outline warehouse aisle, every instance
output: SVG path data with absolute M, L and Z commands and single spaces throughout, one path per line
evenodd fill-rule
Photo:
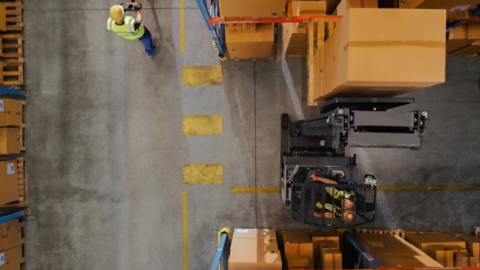
M 277 193 L 231 193 L 234 187 L 272 187 L 278 184 L 280 113 L 289 113 L 297 119 L 314 115 L 318 109 L 305 107 L 307 73 L 304 59 L 279 60 L 272 62 L 228 62 L 222 64 L 222 85 L 182 87 L 182 68 L 192 66 L 219 66 L 211 40 L 194 0 L 176 1 L 150 0 L 144 1 L 144 23 L 152 33 L 159 53 L 151 60 L 146 57 L 141 44 L 122 40 L 104 28 L 112 0 L 67 1 L 53 0 L 34 1 L 25 0 L 26 34 L 26 80 L 30 94 L 27 106 L 27 141 L 30 187 L 30 215 L 27 221 L 27 269 L 89 269 L 93 270 L 168 269 L 207 269 L 215 252 L 216 232 L 223 227 L 305 228 L 287 217 Z M 359 157 L 360 171 L 377 175 L 383 185 L 412 184 L 458 184 L 478 182 L 478 154 L 480 146 L 475 140 L 480 134 L 475 117 L 480 114 L 479 98 L 480 62 L 477 58 L 453 58 L 448 58 L 448 84 L 415 93 L 415 109 L 429 109 L 431 120 L 424 147 L 420 152 L 390 149 L 353 149 Z M 380 194 L 377 227 L 387 226 L 408 229 L 469 229 L 479 218 L 479 191 Z M 182 117 L 193 115 L 222 115 L 221 135 L 183 136 Z M 215 164 L 224 173 L 220 184 L 184 184 L 183 165 Z M 180 6 L 184 6 L 185 28 L 183 33 L 180 22 Z M 181 53 L 181 34 L 185 33 L 185 54 Z

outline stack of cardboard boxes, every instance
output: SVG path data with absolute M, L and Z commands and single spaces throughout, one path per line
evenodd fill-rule
M 275 32 L 273 24 L 261 24 L 257 25 L 253 24 L 237 24 L 235 25 L 227 24 L 225 31 L 226 46 L 230 59 L 240 60 L 257 59 L 272 59 L 274 54 L 274 40 Z M 287 0 L 224 0 L 220 2 L 220 17 L 223 19 L 248 18 L 274 18 L 285 17 Z
M 310 234 L 314 247 L 314 257 L 315 269 L 342 269 L 342 254 L 340 250 L 339 237 L 337 231 L 311 231 Z
M 443 266 L 431 258 L 426 254 L 400 237 L 396 235 L 362 233 L 358 233 L 357 238 L 364 248 L 376 259 L 378 263 L 384 267 L 397 267 L 401 268 L 418 267 L 441 267 Z
M 308 232 L 304 231 L 283 231 L 282 234 L 284 245 L 285 258 L 289 269 L 314 269 L 314 249 L 312 240 Z
M 480 243 L 480 240 L 463 233 L 456 234 L 447 232 L 427 232 L 421 233 L 409 232 L 407 235 L 407 240 L 414 245 L 425 252 L 431 257 L 445 267 L 450 267 L 459 266 L 466 267 L 471 266 L 475 267 L 478 263 Z
M 22 225 L 17 218 L 17 220 L 13 220 L 6 223 L 0 224 L 0 232 L 1 236 L 0 243 L 0 270 L 21 270 L 21 264 L 24 260 L 22 245 L 23 245 L 22 236 Z
M 394 96 L 410 91 L 436 85 L 445 81 L 445 10 L 395 9 L 358 8 L 351 5 L 351 1 L 344 0 L 337 8 L 337 13 L 344 16 L 326 41 L 322 49 L 322 53 L 314 56 L 319 58 L 312 70 L 314 81 L 312 97 L 314 101 L 320 101 L 333 97 L 350 96 L 371 97 Z
M 19 100 L 7 99 L 0 99 L 0 154 L 5 155 L 9 155 L 20 154 L 22 147 L 21 131 L 23 124 L 23 102 Z M 18 170 L 18 163 L 20 161 L 23 169 L 23 158 L 10 157 L 0 158 L 0 205 L 20 201 L 20 195 L 19 184 L 20 177 L 23 179 Z
M 267 270 L 282 270 L 282 263 L 281 254 L 279 250 L 275 232 L 275 230 L 261 229 L 236 229 L 233 235 L 228 264 L 228 269 L 233 270 L 254 270 L 258 269 Z

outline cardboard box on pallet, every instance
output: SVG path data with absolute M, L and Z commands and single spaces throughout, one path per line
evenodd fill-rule
M 321 254 L 320 249 L 320 245 L 331 245 L 333 242 L 333 248 L 339 248 L 339 239 L 338 232 L 336 231 L 311 231 L 310 233 L 309 231 L 314 247 L 314 258 L 315 268 L 319 270 L 322 266 Z
M 0 266 L 0 270 L 20 270 L 21 268 L 21 264 L 23 261 L 22 250 L 22 246 L 20 245 L 9 249 L 4 252 L 0 254 L 0 257 L 4 257 L 4 265 Z
M 16 172 L 16 160 L 10 160 L 6 161 L 0 161 L 0 205 L 3 204 L 14 202 L 19 200 L 19 191 L 18 176 Z
M 480 262 L 480 239 L 466 233 L 462 232 L 458 233 L 450 233 L 453 235 L 464 241 L 465 241 L 468 252 L 473 256 L 474 256 L 477 262 Z
M 225 30 L 226 44 L 230 58 L 238 60 L 245 59 L 250 59 L 269 58 L 273 56 L 274 34 L 274 24 L 262 24 L 256 26 L 256 32 L 232 31 L 227 29 Z
M 337 25 L 335 30 L 323 46 L 323 52 L 322 67 L 315 71 L 320 79 L 314 90 L 314 99 L 317 101 L 334 96 L 338 97 L 345 96 L 367 96 L 378 97 L 399 95 L 409 91 L 435 85 L 445 81 L 445 11 L 439 10 L 352 8 Z
M 282 270 L 282 261 L 280 252 L 278 248 L 276 239 L 262 238 L 257 239 L 249 238 L 234 238 L 232 241 L 232 245 L 230 251 L 230 255 L 228 261 L 228 269 L 235 270 Z
M 21 100 L 5 99 L 0 99 L 0 127 L 13 126 L 18 127 L 22 126 L 23 122 L 23 104 Z
M 288 269 L 308 269 L 308 268 L 310 264 L 308 257 L 304 256 L 300 256 L 288 255 L 290 256 L 286 256 L 286 258 Z
M 283 240 L 284 244 L 284 248 L 285 256 L 304 256 L 308 258 L 309 262 L 309 269 L 313 269 L 314 266 L 313 243 L 307 231 L 282 231 Z
M 447 53 L 451 53 L 462 48 L 466 47 L 472 43 L 480 39 L 480 22 L 471 22 L 471 23 L 460 25 L 462 26 L 452 29 L 447 35 L 447 43 L 446 45 L 447 49 Z
M 0 154 L 18 154 L 20 153 L 22 148 L 22 144 L 20 128 L 16 127 L 0 127 Z
M 448 13 L 448 18 L 465 19 L 469 17 L 468 11 L 475 8 L 479 3 L 480 5 L 480 0 L 400 0 L 399 7 L 402 8 L 411 9 L 415 8 L 420 9 L 445 9 Z
M 455 252 L 454 255 L 454 267 L 474 267 L 476 266 L 478 262 L 475 257 L 470 254 L 466 252 Z
M 220 14 L 221 18 L 277 18 L 285 16 L 285 12 L 287 0 L 222 0 L 219 4 L 220 10 Z

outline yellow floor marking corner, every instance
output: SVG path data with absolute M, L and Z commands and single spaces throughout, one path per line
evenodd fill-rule
M 184 115 L 183 118 L 183 135 L 189 136 L 196 135 L 221 135 L 223 132 L 222 115 Z
M 180 20 L 180 53 L 183 54 L 185 53 L 186 47 L 186 42 L 185 31 L 186 33 L 185 24 L 185 0 L 180 0 L 180 10 L 179 8 L 180 14 L 179 18 Z
M 183 248 L 183 270 L 188 270 L 188 228 L 187 223 L 188 225 L 187 208 L 187 192 L 183 190 L 182 195 L 182 223 L 183 245 L 182 250 Z
M 183 166 L 183 184 L 223 184 L 223 164 L 188 164 Z
M 213 86 L 222 84 L 222 71 L 221 66 L 183 66 L 182 69 L 182 87 L 206 86 Z
M 232 191 L 234 193 L 278 193 L 279 191 L 279 187 L 236 187 L 238 188 L 233 188 Z

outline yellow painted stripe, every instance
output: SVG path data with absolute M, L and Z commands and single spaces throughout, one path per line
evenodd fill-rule
M 403 186 L 381 186 L 377 187 L 378 192 L 379 191 L 430 191 L 451 190 L 480 190 L 480 185 L 407 185 Z
M 222 85 L 222 71 L 221 66 L 183 66 L 182 69 L 182 86 L 186 87 L 203 86 L 207 86 Z
M 237 187 L 238 188 L 233 188 L 232 191 L 234 193 L 278 193 L 279 191 L 279 187 Z
M 180 0 L 180 53 L 183 54 L 185 53 L 186 46 L 185 35 L 185 0 Z
M 480 185 L 431 185 L 427 186 L 409 185 L 403 186 L 378 186 L 376 190 L 380 192 L 395 191 L 430 191 L 451 190 L 480 190 Z M 232 193 L 275 193 L 279 192 L 279 187 L 238 187 L 232 189 Z
M 223 164 L 189 164 L 183 166 L 183 184 L 223 184 Z
M 222 115 L 184 115 L 183 118 L 183 135 L 189 136 L 198 135 L 221 135 L 223 132 Z
M 187 192 L 183 190 L 182 195 L 182 210 L 183 216 L 182 220 L 183 230 L 183 270 L 188 270 L 188 228 L 187 223 L 188 225 L 187 214 Z

